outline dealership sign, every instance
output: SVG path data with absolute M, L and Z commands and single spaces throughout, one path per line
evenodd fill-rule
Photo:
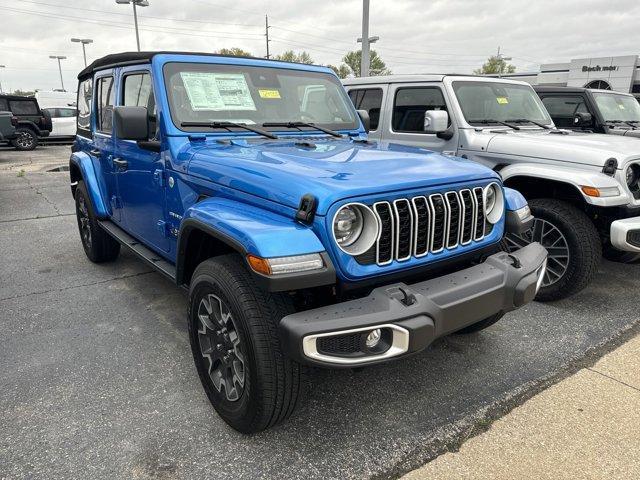
M 588 66 L 584 65 L 586 66 L 582 66 L 582 72 L 600 72 L 615 71 L 619 70 L 619 66 L 612 65 L 610 66 L 602 66 L 598 65 L 594 66 Z

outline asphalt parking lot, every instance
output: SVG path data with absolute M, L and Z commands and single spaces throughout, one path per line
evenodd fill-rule
M 242 436 L 225 425 L 209 405 L 193 365 L 185 323 L 186 298 L 178 288 L 125 252 L 116 263 L 97 266 L 87 260 L 80 244 L 66 172 L 48 172 L 68 162 L 69 146 L 48 146 L 29 153 L 0 147 L 0 243 L 3 255 L 0 290 L 0 478 L 341 478 L 395 478 L 483 430 L 491 421 L 546 386 L 592 361 L 640 330 L 637 300 L 640 287 L 640 266 L 604 263 L 593 286 L 572 299 L 550 304 L 531 304 L 478 335 L 447 337 L 419 356 L 391 364 L 354 371 L 320 371 L 315 375 L 310 401 L 294 418 L 279 427 L 255 436 Z

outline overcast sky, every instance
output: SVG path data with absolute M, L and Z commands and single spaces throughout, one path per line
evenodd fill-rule
M 629 0 L 371 0 L 370 34 L 381 37 L 375 47 L 394 73 L 456 72 L 469 73 L 500 47 L 503 53 L 511 57 L 519 72 L 536 70 L 540 63 L 558 62 L 585 57 L 640 54 L 640 1 Z M 356 39 L 361 33 L 362 0 L 323 0 L 319 1 L 267 0 L 149 0 L 150 6 L 139 10 L 142 49 L 147 50 L 173 50 L 214 51 L 224 47 L 242 47 L 257 56 L 265 56 L 264 20 L 267 13 L 271 26 L 271 52 L 276 54 L 288 49 L 309 51 L 316 63 L 338 64 L 344 53 L 357 48 Z M 136 49 L 131 5 L 116 5 L 114 0 L 0 0 L 0 64 L 7 65 L 0 72 L 4 90 L 60 88 L 56 61 L 49 59 L 49 55 L 64 55 L 63 72 L 66 90 L 75 90 L 75 76 L 83 65 L 81 45 L 69 42 L 72 37 L 92 38 L 94 42 L 87 50 L 89 61 L 105 54 Z

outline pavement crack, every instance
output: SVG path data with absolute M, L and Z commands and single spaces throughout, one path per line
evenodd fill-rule
M 16 222 L 45 219 L 63 217 L 71 216 L 75 216 L 77 214 L 73 213 L 63 213 L 55 215 L 51 215 L 32 217 L 16 219 L 6 220 L 0 220 L 0 224 Z
M 37 187 L 32 185 L 30 181 L 27 177 L 23 177 L 27 183 L 27 185 L 45 200 L 45 202 L 52 206 L 53 210 L 54 209 L 58 216 L 62 214 L 58 206 L 45 195 L 44 192 Z
M 104 284 L 115 281 L 142 276 L 152 273 L 156 273 L 155 270 L 150 270 L 146 271 L 133 274 L 119 276 L 107 279 L 78 285 L 74 285 L 61 288 L 55 288 L 42 291 L 19 294 L 3 298 L 0 298 L 0 302 L 5 302 L 3 301 L 18 299 L 34 295 L 39 295 L 56 292 L 61 292 L 79 288 Z
M 593 368 L 587 366 L 587 370 L 591 371 L 616 382 L 632 389 L 638 392 L 640 392 L 640 388 L 638 388 L 634 386 L 620 380 L 616 378 L 599 371 Z

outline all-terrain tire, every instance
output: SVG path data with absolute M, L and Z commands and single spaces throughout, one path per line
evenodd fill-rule
M 101 228 L 98 224 L 94 209 L 83 181 L 79 181 L 76 190 L 75 195 L 76 213 L 78 226 L 83 248 L 87 257 L 94 263 L 100 263 L 112 261 L 118 257 L 120 250 L 120 244 Z
M 191 281 L 188 318 L 190 339 L 195 364 L 204 389 L 212 405 L 225 422 L 242 433 L 256 433 L 286 420 L 302 402 L 308 389 L 306 368 L 287 357 L 283 352 L 277 328 L 281 318 L 295 311 L 292 299 L 286 294 L 267 292 L 259 287 L 239 255 L 230 254 L 209 259 L 203 262 L 196 268 Z M 211 354 L 211 345 L 215 345 L 224 350 L 223 342 L 215 342 L 225 324 L 225 336 L 234 330 L 233 338 L 238 338 L 243 367 L 239 369 L 225 370 L 229 360 L 225 360 L 218 354 Z M 207 301 L 213 312 L 219 307 L 220 316 L 226 319 L 224 324 L 215 322 L 217 315 L 207 314 Z M 234 376 L 240 369 L 242 376 L 242 385 L 239 376 L 221 383 L 222 371 Z M 236 385 L 235 398 L 231 400 L 227 397 L 228 384 Z M 215 385 L 213 378 L 218 379 L 219 387 Z M 231 356 L 236 347 L 228 350 Z
M 455 332 L 457 334 L 468 334 L 477 332 L 485 329 L 491 326 L 500 320 L 504 315 L 503 313 L 498 313 L 475 323 Z
M 11 141 L 12 146 L 19 151 L 29 151 L 33 150 L 37 147 L 38 143 L 38 138 L 36 132 L 30 128 L 26 127 L 20 127 L 15 130 L 16 138 Z
M 602 243 L 596 227 L 586 214 L 576 207 L 564 201 L 553 199 L 534 199 L 529 201 L 529 205 L 534 216 L 551 224 L 560 231 L 566 240 L 569 253 L 569 259 L 564 274 L 556 281 L 548 285 L 543 285 L 535 298 L 539 301 L 551 301 L 563 299 L 573 295 L 584 289 L 593 279 L 597 272 L 602 259 Z M 550 256 L 548 260 L 548 267 L 557 268 L 554 261 Z M 549 245 L 543 245 L 549 249 Z

